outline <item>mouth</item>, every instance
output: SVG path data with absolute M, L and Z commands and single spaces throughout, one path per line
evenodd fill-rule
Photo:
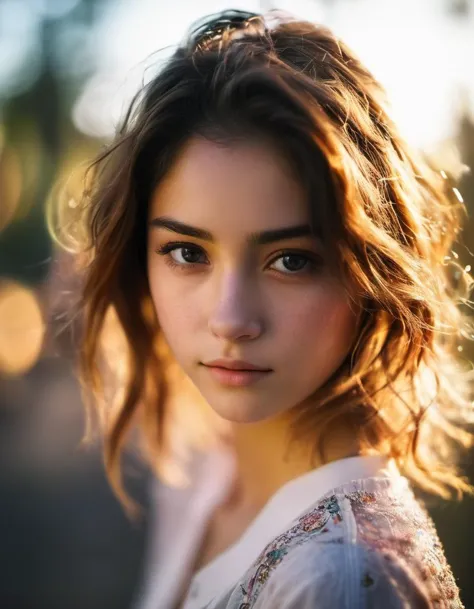
M 235 369 L 231 369 L 219 366 L 213 366 L 205 365 L 205 366 L 215 380 L 221 384 L 231 386 L 241 387 L 250 385 L 263 379 L 269 375 L 273 370 L 255 370 Z
M 242 371 L 267 371 L 271 370 L 266 368 L 244 360 L 239 359 L 223 358 L 219 358 L 207 362 L 203 362 L 203 364 L 209 367 L 216 367 L 224 369 Z

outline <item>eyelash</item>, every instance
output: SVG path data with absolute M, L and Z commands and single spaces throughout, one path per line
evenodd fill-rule
M 184 264 L 175 262 L 170 255 L 172 251 L 179 249 L 190 249 L 196 252 L 203 252 L 200 247 L 192 243 L 180 242 L 169 242 L 159 247 L 156 251 L 157 254 L 165 257 L 166 264 L 172 268 L 176 268 L 184 270 L 193 268 L 202 263 L 186 263 Z M 282 275 L 301 275 L 307 273 L 315 272 L 317 268 L 321 266 L 322 262 L 321 258 L 315 254 L 294 250 L 283 250 L 272 260 L 270 264 L 274 264 L 278 260 L 286 256 L 297 256 L 301 258 L 305 258 L 310 264 L 310 269 L 305 266 L 302 270 L 294 271 L 289 271 L 285 273 L 278 271 Z

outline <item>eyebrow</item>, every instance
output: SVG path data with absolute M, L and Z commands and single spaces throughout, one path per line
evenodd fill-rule
M 297 225 L 293 226 L 280 228 L 250 234 L 247 240 L 250 245 L 264 245 L 282 240 L 306 236 L 315 236 L 309 225 Z M 214 243 L 216 241 L 213 235 L 209 231 L 188 225 L 177 220 L 167 217 L 157 217 L 150 221 L 149 226 L 157 228 L 161 227 L 179 234 L 185 235 Z

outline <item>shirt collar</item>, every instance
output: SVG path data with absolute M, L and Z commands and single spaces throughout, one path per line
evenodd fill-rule
M 209 602 L 216 596 L 232 586 L 239 575 L 245 572 L 262 550 L 274 537 L 283 532 L 288 525 L 314 503 L 332 489 L 355 480 L 371 477 L 385 477 L 394 474 L 395 464 L 386 457 L 378 455 L 350 457 L 331 462 L 288 482 L 273 495 L 238 541 L 197 572 L 193 577 L 191 588 L 193 602 L 189 606 L 202 606 Z

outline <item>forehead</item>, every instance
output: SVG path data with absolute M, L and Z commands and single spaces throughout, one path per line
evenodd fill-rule
M 246 233 L 300 223 L 307 223 L 309 219 L 307 197 L 303 188 L 294 175 L 283 154 L 267 141 L 248 140 L 222 144 L 195 136 L 187 142 L 180 152 L 170 170 L 152 194 L 149 210 L 149 216 L 167 215 L 187 223 L 204 227 L 217 235 L 234 234 L 238 232 Z

